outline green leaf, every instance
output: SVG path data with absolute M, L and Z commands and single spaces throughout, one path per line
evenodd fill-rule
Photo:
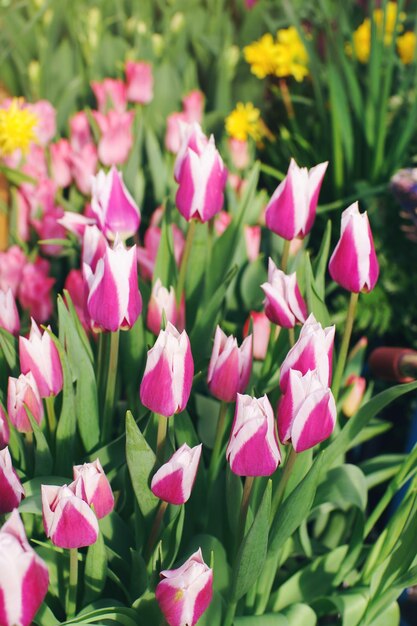
M 319 294 L 319 289 L 316 285 L 311 265 L 310 257 L 307 251 L 304 256 L 305 268 L 305 273 L 306 295 L 308 310 L 313 313 L 318 321 L 324 326 L 328 326 L 330 323 L 330 315 L 322 297 Z
M 145 142 L 148 162 L 156 201 L 160 203 L 164 198 L 166 191 L 167 176 L 165 163 L 160 148 L 159 143 L 153 130 L 149 126 L 145 128 Z
M 5 329 L 1 328 L 0 331 L 0 350 L 4 355 L 6 360 L 9 367 L 12 371 L 12 374 L 16 372 L 18 362 L 17 347 L 17 342 L 15 337 Z
M 161 537 L 162 561 L 161 567 L 164 569 L 169 569 L 176 560 L 182 537 L 185 514 L 185 506 L 179 506 L 176 514 L 164 530 Z
M 316 626 L 317 622 L 317 617 L 315 613 L 311 607 L 306 604 L 301 603 L 297 603 L 285 609 L 283 612 L 287 619 L 290 626 L 300 626 L 302 623 L 302 626 Z
M 330 249 L 331 241 L 332 224 L 331 220 L 328 220 L 319 251 L 313 265 L 315 276 L 315 280 L 318 297 L 324 302 L 325 294 L 325 279 Z
M 130 411 L 126 412 L 126 457 L 130 475 L 135 495 L 140 509 L 144 517 L 148 518 L 153 515 L 158 505 L 159 500 L 154 496 L 150 488 L 150 478 L 155 466 L 156 458 L 154 452 L 149 446 L 137 425 Z
M 53 466 L 53 458 L 47 441 L 45 436 L 30 410 L 25 404 L 25 409 L 33 431 L 36 443 L 35 456 L 35 471 L 36 475 L 49 475 Z
M 161 234 L 153 275 L 153 285 L 159 277 L 163 286 L 168 287 L 176 285 L 177 268 L 174 251 L 174 243 L 172 225 L 170 218 L 170 206 L 168 202 L 163 218 L 161 230 Z
M 103 591 L 107 575 L 107 560 L 106 549 L 102 533 L 99 532 L 96 543 L 90 546 L 87 551 L 84 574 L 84 605 L 85 605 L 97 599 Z
M 107 620 L 123 626 L 137 626 L 138 623 L 137 618 L 137 614 L 135 610 L 122 607 L 105 607 L 107 608 L 98 609 L 93 611 L 83 612 L 79 613 L 75 618 L 61 623 L 62 626 L 65 626 L 71 624 L 83 624 L 85 625 L 91 623 L 104 622 Z
M 234 626 L 291 626 L 288 620 L 283 614 L 267 614 L 259 616 L 246 616 L 236 617 L 233 622 Z
M 365 478 L 362 472 L 357 466 L 349 464 L 345 464 L 340 466 L 330 469 L 317 490 L 314 506 L 318 506 L 329 503 L 336 506 L 342 510 L 346 510 L 352 506 L 358 507 L 360 510 L 365 511 L 367 503 L 367 494 Z

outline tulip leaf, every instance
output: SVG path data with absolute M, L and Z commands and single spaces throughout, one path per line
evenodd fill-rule
M 282 614 L 263 614 L 265 615 L 253 616 L 244 616 L 236 617 L 233 622 L 234 626 L 290 626 L 288 619 Z
M 51 610 L 45 601 L 41 606 L 32 622 L 38 626 L 56 626 L 58 622 L 56 618 Z
M 328 220 L 318 254 L 313 265 L 313 268 L 315 272 L 315 281 L 318 295 L 324 302 L 325 294 L 325 278 L 330 248 L 331 240 L 332 224 L 331 220 Z
M 53 466 L 53 460 L 49 446 L 45 436 L 30 410 L 25 404 L 25 409 L 33 431 L 36 443 L 35 458 L 35 472 L 37 476 L 50 474 Z
M 98 598 L 101 592 L 103 591 L 107 575 L 107 562 L 106 547 L 104 542 L 102 533 L 100 531 L 96 542 L 88 548 L 86 557 L 84 575 L 84 606 Z
M 176 513 L 174 517 L 164 530 L 161 538 L 162 546 L 162 565 L 163 569 L 169 569 L 176 560 L 182 537 L 184 525 L 185 513 L 185 507 L 182 505 Z
M 3 354 L 10 369 L 15 374 L 18 364 L 17 343 L 15 337 L 5 329 L 0 328 L 0 349 Z
M 163 199 L 166 193 L 167 175 L 166 167 L 157 138 L 153 130 L 148 125 L 145 129 L 145 143 L 147 156 L 154 192 L 155 200 L 160 203 Z
M 61 623 L 61 626 L 64 626 L 72 624 L 84 624 L 84 626 L 98 622 L 103 623 L 107 621 L 114 622 L 123 626 L 137 626 L 138 623 L 137 618 L 137 614 L 135 610 L 117 606 L 118 607 L 107 607 L 87 612 L 82 612 L 72 619 Z
M 317 320 L 324 326 L 330 326 L 330 316 L 324 301 L 324 298 L 319 295 L 319 289 L 316 284 L 311 265 L 310 257 L 307 251 L 304 256 L 305 264 L 305 273 L 306 295 L 308 311 L 313 313 Z
M 365 478 L 362 472 L 357 466 L 349 464 L 345 464 L 330 469 L 317 490 L 314 506 L 330 503 L 343 510 L 347 510 L 349 507 L 354 506 L 365 512 L 367 501 L 367 492 Z
M 170 204 L 167 203 L 161 227 L 161 235 L 153 273 L 153 285 L 159 277 L 163 286 L 167 288 L 176 284 L 176 279 L 177 269 L 174 251 L 174 243 L 173 232 L 170 214 Z M 141 254 L 140 250 L 137 254 Z
M 234 601 L 238 601 L 242 596 L 246 594 L 256 581 L 262 570 L 266 557 L 268 541 L 269 522 L 271 507 L 272 481 L 268 481 L 262 500 L 253 522 L 242 542 L 237 555 L 232 577 L 232 585 L 231 596 Z
M 147 442 L 136 423 L 130 411 L 126 412 L 126 457 L 134 492 L 140 509 L 144 517 L 148 518 L 153 515 L 158 505 L 158 500 L 153 494 L 150 488 L 150 478 L 155 466 L 156 458 L 154 453 Z

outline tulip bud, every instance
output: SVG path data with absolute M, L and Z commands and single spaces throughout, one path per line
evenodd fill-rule
M 19 333 L 20 327 L 20 321 L 18 312 L 12 291 L 9 287 L 7 291 L 0 290 L 0 327 L 6 330 L 10 333 L 16 335 Z
M 181 334 L 169 321 L 165 330 L 161 330 L 153 347 L 148 351 L 146 367 L 140 387 L 140 398 L 143 405 L 154 412 L 168 417 L 185 409 L 190 395 L 194 372 L 194 365 L 189 338 L 185 330 Z
M 153 100 L 153 84 L 154 83 L 151 64 L 146 62 L 139 62 L 127 61 L 125 68 L 127 84 L 127 97 L 128 101 L 143 104 L 147 104 Z
M 237 393 L 243 393 L 247 386 L 250 378 L 252 366 L 252 335 L 248 336 L 239 348 L 236 338 L 232 336 L 227 337 L 225 333 L 217 325 L 212 353 L 208 370 L 208 384 L 210 392 L 217 398 L 226 402 L 231 402 L 235 401 Z
M 93 272 L 95 271 L 98 261 L 104 256 L 108 246 L 107 241 L 101 231 L 94 225 L 90 225 L 85 228 L 83 236 L 82 253 L 82 261 L 83 265 L 86 264 L 90 267 Z
M 94 510 L 98 519 L 100 519 L 111 513 L 114 507 L 114 496 L 109 482 L 100 463 L 98 458 L 94 462 L 81 465 L 74 466 L 73 470 L 74 480 L 73 486 L 74 486 L 75 495 L 85 501 L 88 505 L 93 506 Z
M 231 471 L 240 476 L 269 476 L 274 473 L 281 461 L 281 457 L 276 436 L 273 410 L 266 395 L 259 399 L 246 395 L 237 394 L 235 414 L 230 437 L 226 452 L 226 457 L 230 465 Z
M 10 420 L 13 425 L 19 432 L 28 433 L 33 431 L 33 429 L 25 409 L 25 405 L 30 410 L 36 422 L 40 425 L 44 415 L 43 405 L 36 382 L 32 373 L 29 371 L 26 375 L 22 374 L 17 378 L 9 377 L 8 384 L 8 389 L 7 408 Z
M 346 381 L 346 386 L 349 388 L 343 400 L 342 410 L 346 417 L 351 417 L 356 414 L 360 407 L 362 402 L 366 387 L 366 382 L 365 378 L 355 375 L 350 375 Z
M 201 548 L 188 558 L 182 566 L 176 569 L 162 571 L 160 575 L 162 579 L 157 586 L 155 592 L 156 599 L 169 626 L 194 626 L 208 607 L 211 601 L 213 593 L 213 571 L 204 563 Z
M 329 262 L 329 271 L 332 279 L 348 291 L 355 293 L 371 291 L 375 286 L 379 273 L 379 266 L 376 255 L 367 213 L 360 214 L 358 203 L 356 202 L 343 212 L 341 223 L 341 236 Z
M 172 456 L 169 461 L 160 468 L 153 477 L 151 484 L 151 489 L 155 496 L 171 504 L 178 505 L 184 504 L 190 497 L 195 480 L 201 455 L 202 444 L 191 448 L 187 444 L 183 444 Z
M 244 235 L 246 247 L 246 252 L 249 262 L 254 262 L 258 257 L 260 252 L 261 238 L 261 227 L 257 225 L 249 226 L 251 225 L 244 225 Z
M 106 78 L 101 82 L 91 81 L 91 87 L 97 101 L 98 108 L 101 113 L 107 113 L 108 109 L 113 109 L 116 111 L 121 112 L 125 111 L 127 102 L 126 97 L 126 87 L 123 81 L 119 79 Z
M 46 535 L 50 538 L 53 544 L 59 547 L 69 549 L 84 547 L 94 544 L 97 539 L 99 530 L 97 518 L 93 511 L 87 503 L 75 494 L 75 483 L 68 486 L 41 485 L 43 520 Z
M 305 323 L 307 315 L 307 307 L 305 302 L 301 295 L 297 282 L 296 273 L 289 275 L 278 269 L 272 259 L 269 257 L 268 276 L 268 282 L 262 284 L 261 287 L 266 296 L 264 302 L 266 316 L 274 323 L 285 328 L 293 328 L 298 323 Z
M 280 377 L 280 385 L 281 391 L 285 393 L 290 369 L 299 370 L 303 375 L 309 370 L 317 370 L 319 378 L 323 386 L 327 387 L 330 386 L 332 374 L 332 358 L 335 330 L 335 326 L 328 327 L 323 329 L 320 323 L 317 322 L 313 314 L 310 315 L 301 330 L 298 340 L 288 353 L 281 366 Z
M 41 334 L 39 327 L 32 318 L 31 328 L 29 338 L 19 337 L 20 368 L 23 374 L 32 373 L 38 388 L 40 396 L 43 398 L 56 395 L 61 391 L 63 384 L 63 374 L 59 354 L 48 331 Z
M 291 159 L 287 175 L 277 188 L 270 200 L 266 208 L 265 218 L 267 227 L 275 233 L 287 240 L 291 240 L 297 237 L 305 237 L 310 231 L 314 223 L 320 190 L 328 162 L 322 163 L 310 169 L 298 166 L 295 161 Z
M 156 335 L 159 333 L 164 313 L 167 321 L 171 322 L 174 326 L 177 325 L 177 321 L 178 315 L 174 288 L 171 286 L 169 290 L 163 286 L 161 280 L 158 278 L 153 287 L 148 307 L 147 316 L 147 327 Z
M 190 123 L 180 123 L 181 144 L 175 161 L 174 170 L 174 175 L 175 181 L 179 183 L 181 170 L 186 155 L 189 148 L 200 156 L 208 144 L 209 140 L 202 130 L 200 124 L 196 122 Z
M 287 389 L 280 401 L 278 408 L 278 430 L 280 441 L 285 444 L 291 441 L 295 451 L 300 452 L 309 449 L 328 438 L 332 433 L 336 424 L 337 412 L 335 401 L 331 389 L 321 383 L 318 371 L 308 371 L 304 375 L 299 371 L 290 369 L 288 379 Z
M 117 234 L 124 240 L 134 235 L 138 230 L 140 223 L 140 211 L 133 198 L 127 189 L 123 181 L 122 173 L 113 166 L 107 174 L 102 169 L 92 180 L 92 194 L 91 205 L 92 213 L 97 220 L 100 228 L 108 239 L 114 240 Z
M 6 414 L 3 407 L 0 402 L 0 450 L 4 449 L 8 445 L 10 438 L 10 431 L 8 422 Z
M 249 317 L 246 321 L 243 328 L 243 337 L 247 337 L 249 333 L 250 321 L 252 321 L 253 337 L 253 357 L 258 360 L 264 360 L 267 353 L 271 329 L 271 324 L 268 318 L 264 312 L 260 312 L 252 311 Z
M 47 593 L 49 584 L 49 574 L 47 566 L 28 543 L 25 532 L 19 513 L 15 510 L 0 530 L 0 626 L 30 626 Z
M 0 450 L 0 514 L 8 513 L 19 506 L 20 503 L 25 494 L 25 492 L 20 480 L 15 471 L 12 464 L 12 461 L 8 447 L 6 447 L 2 450 Z M 1 605 L 1 597 L 0 599 L 0 607 Z M 0 571 L 4 568 L 0 568 Z
M 138 277 L 136 245 L 128 250 L 121 241 L 116 240 L 113 248 L 107 247 L 103 256 L 97 263 L 94 274 L 89 265 L 84 264 L 84 277 L 88 286 L 87 310 L 92 322 L 93 329 L 97 331 L 101 330 L 114 332 L 120 329 L 125 330 L 133 326 L 142 310 L 142 300 L 138 285 Z

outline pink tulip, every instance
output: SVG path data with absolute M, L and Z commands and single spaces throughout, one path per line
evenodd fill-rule
M 168 417 L 185 409 L 190 395 L 194 372 L 194 365 L 189 338 L 184 330 L 181 334 L 169 321 L 165 330 L 161 330 L 153 347 L 148 351 L 146 367 L 140 387 L 140 398 L 143 405 L 154 412 Z
M 100 160 L 105 166 L 120 165 L 126 162 L 133 143 L 133 138 L 132 127 L 135 115 L 135 111 L 130 111 L 120 112 L 111 110 L 105 115 L 101 113 L 93 111 L 93 114 L 101 132 L 101 136 L 98 146 L 98 155 Z
M 167 122 L 165 138 L 165 146 L 168 151 L 174 154 L 178 153 L 181 147 L 182 139 L 181 124 L 187 124 L 187 118 L 185 112 L 172 112 L 167 118 Z
M 144 240 L 144 247 L 138 247 L 138 261 L 140 272 L 144 279 L 152 279 L 153 275 L 154 267 L 158 251 L 161 235 L 161 230 L 159 227 L 151 225 L 145 233 Z M 180 266 L 185 244 L 185 238 L 180 228 L 173 223 L 172 229 L 174 244 L 174 255 L 177 266 Z
M 2 291 L 6 291 L 10 288 L 15 298 L 17 295 L 21 279 L 23 269 L 27 261 L 24 253 L 17 245 L 13 245 L 6 252 L 0 252 L 0 288 Z
M 367 213 L 360 214 L 358 204 L 356 201 L 342 213 L 341 235 L 338 243 L 329 262 L 329 271 L 333 280 L 347 290 L 355 293 L 371 291 L 375 286 L 379 273 L 379 266 L 375 251 L 374 244 Z
M 114 240 L 117 234 L 124 240 L 135 235 L 140 225 L 140 212 L 138 207 L 133 198 L 124 184 L 122 174 L 113 166 L 107 174 L 101 169 L 97 175 L 92 181 L 92 194 L 91 207 L 92 213 L 97 220 L 99 227 L 108 239 Z
M 123 81 L 119 79 L 106 78 L 102 82 L 92 81 L 91 86 L 93 92 L 96 98 L 98 106 L 98 110 L 102 113 L 106 114 L 110 110 L 114 110 L 118 112 L 125 112 L 127 103 L 126 92 L 126 87 Z
M 230 465 L 231 471 L 240 476 L 268 476 L 274 473 L 281 461 L 281 457 L 275 432 L 275 424 L 273 410 L 266 395 L 259 399 L 246 395 L 242 395 L 238 393 L 232 430 L 226 452 L 226 457 Z
M 41 485 L 43 520 L 45 532 L 55 546 L 67 549 L 79 548 L 94 544 L 97 540 L 99 529 L 97 518 L 93 511 L 87 503 L 75 494 L 75 483 L 68 486 Z
M 317 322 L 313 314 L 310 315 L 301 330 L 298 340 L 288 353 L 284 361 L 281 366 L 280 377 L 280 385 L 281 391 L 285 393 L 287 387 L 290 368 L 291 369 L 297 370 L 304 374 L 309 370 L 317 370 L 319 378 L 323 386 L 328 387 L 330 386 L 332 374 L 332 358 L 335 330 L 335 326 L 328 327 L 323 329 L 320 323 Z
M 105 255 L 108 245 L 107 241 L 101 230 L 100 230 L 94 225 L 90 226 L 86 226 L 83 236 L 82 251 L 82 261 L 83 265 L 86 264 L 91 268 L 94 273 L 98 262 Z
M 190 124 L 188 123 L 184 124 L 180 123 L 181 143 L 175 162 L 174 169 L 174 177 L 177 183 L 180 181 L 181 168 L 186 157 L 189 149 L 196 153 L 200 157 L 209 143 L 209 140 L 202 130 L 201 126 L 195 122 Z
M 182 566 L 176 569 L 162 571 L 160 575 L 162 579 L 157 586 L 155 592 L 156 599 L 169 626 L 194 626 L 208 607 L 211 601 L 213 593 L 213 572 L 204 562 L 201 550 L 200 549 L 189 557 Z
M 269 257 L 268 272 L 268 282 L 262 284 L 261 287 L 265 294 L 265 298 L 264 302 L 266 315 L 273 323 L 285 328 L 293 328 L 298 323 L 305 323 L 307 315 L 307 307 L 305 302 L 301 295 L 297 282 L 296 273 L 289 275 L 278 269 L 272 259 Z
M 6 447 L 2 450 L 0 450 L 0 514 L 8 513 L 19 506 L 20 503 L 25 494 L 24 489 L 12 465 L 12 461 L 8 447 Z M 1 573 L 2 568 L 0 568 L 0 577 Z M 0 605 L 1 603 L 1 595 L 0 597 Z
M 201 124 L 203 116 L 205 101 L 205 97 L 202 91 L 195 89 L 185 95 L 182 100 L 183 109 L 188 123 L 198 122 L 196 123 Z
M 0 450 L 4 449 L 8 445 L 10 438 L 10 430 L 6 414 L 3 407 L 0 402 Z
M 61 390 L 63 385 L 63 375 L 62 368 L 58 351 L 50 335 L 46 331 L 42 334 L 34 319 L 32 318 L 29 338 L 19 337 L 20 366 L 22 373 L 26 374 L 30 371 L 35 379 L 41 398 L 57 395 Z
M 138 285 L 138 276 L 136 246 L 128 249 L 117 238 L 113 248 L 107 246 L 103 256 L 98 261 L 94 272 L 89 265 L 84 264 L 84 277 L 88 287 L 87 310 L 92 322 L 93 329 L 97 331 L 101 330 L 114 332 L 119 329 L 124 330 L 131 328 L 136 321 L 142 310 L 142 300 Z
M 316 370 L 310 370 L 303 374 L 299 371 L 290 368 L 286 392 L 281 398 L 278 408 L 278 430 L 280 441 L 285 444 L 291 441 L 295 451 L 300 452 L 313 447 L 328 438 L 332 433 L 336 424 L 337 412 L 335 401 L 330 388 L 322 384 L 319 374 Z
M 51 171 L 53 180 L 58 187 L 64 188 L 70 185 L 72 181 L 71 161 L 72 149 L 68 139 L 60 139 L 59 141 L 50 145 L 51 165 Z
M 226 212 L 227 211 L 222 210 L 215 216 L 214 223 L 214 228 L 217 235 L 220 236 L 224 233 L 229 226 L 233 219 L 231 214 Z
M 241 140 L 233 138 L 228 138 L 228 147 L 232 163 L 234 167 L 238 170 L 244 170 L 249 166 L 250 162 L 249 146 L 247 140 Z
M 97 171 L 98 159 L 97 147 L 93 144 L 87 144 L 78 151 L 71 154 L 71 170 L 75 183 L 80 192 L 87 196 L 91 191 L 91 179 Z
M 6 291 L 0 290 L 0 327 L 8 331 L 9 333 L 17 335 L 20 329 L 20 322 L 19 315 L 13 295 L 12 291 L 10 288 Z
M 292 158 L 290 164 L 286 178 L 279 185 L 268 203 L 265 214 L 266 224 L 268 228 L 285 239 L 290 240 L 296 237 L 305 237 L 310 231 L 314 223 L 321 185 L 328 163 L 324 162 L 310 169 L 299 167 Z
M 82 214 L 71 211 L 65 211 L 63 216 L 58 219 L 59 224 L 60 224 L 67 230 L 73 234 L 78 238 L 76 239 L 82 240 L 85 230 L 87 226 L 91 226 L 96 224 L 96 220 L 94 218 L 88 217 Z
M 152 479 L 151 489 L 155 496 L 171 504 L 178 505 L 184 504 L 190 498 L 191 492 L 195 482 L 203 444 L 190 448 L 187 444 L 183 444 L 171 457 L 168 462 L 161 466 Z
M 91 330 L 91 322 L 86 311 L 86 299 L 85 284 L 82 272 L 81 270 L 73 269 L 68 274 L 65 281 L 64 289 L 68 292 L 78 317 L 83 327 L 86 331 Z
M 51 316 L 53 308 L 52 295 L 52 288 L 56 280 L 49 276 L 50 264 L 44 259 L 38 257 L 34 263 L 27 263 L 24 267 L 21 276 L 18 297 L 22 307 L 28 309 L 29 313 L 37 322 L 42 323 L 47 321 Z
M 261 238 L 261 227 L 257 225 L 249 226 L 251 225 L 244 225 L 244 235 L 246 247 L 246 252 L 249 262 L 254 262 L 258 257 L 260 252 Z
M 35 228 L 40 240 L 57 239 L 66 239 L 66 233 L 65 228 L 61 225 L 59 220 L 64 216 L 64 210 L 60 207 L 54 207 L 52 211 L 45 212 L 40 221 L 35 227 Z M 42 243 L 42 252 L 51 256 L 57 256 L 62 250 L 62 246 L 58 244 L 46 243 Z
M 351 417 L 356 414 L 360 407 L 363 399 L 366 388 L 366 379 L 356 375 L 350 375 L 346 381 L 346 386 L 349 388 L 343 400 L 342 409 L 346 417 Z
M 37 138 L 37 143 L 44 147 L 52 140 L 56 132 L 56 110 L 50 102 L 46 100 L 40 100 L 35 103 L 32 103 L 26 106 L 36 115 L 38 121 L 34 130 Z
M 70 143 L 72 148 L 78 153 L 85 146 L 93 143 L 92 133 L 91 132 L 89 119 L 87 114 L 85 111 L 81 111 L 72 116 L 69 123 L 70 125 Z
M 7 408 L 10 420 L 13 425 L 19 432 L 28 433 L 33 431 L 33 429 L 25 409 L 26 406 L 33 416 L 36 422 L 40 425 L 44 416 L 43 405 L 36 382 L 30 370 L 26 375 L 22 374 L 17 378 L 9 377 L 8 382 L 8 387 Z
M 149 329 L 156 335 L 158 335 L 160 331 L 164 313 L 167 321 L 171 322 L 176 327 L 178 315 L 174 288 L 171 286 L 169 290 L 163 286 L 161 280 L 157 279 L 152 289 L 152 291 L 148 306 L 147 317 L 146 323 Z
M 252 335 L 248 336 L 239 348 L 236 338 L 232 336 L 227 336 L 217 325 L 212 353 L 208 370 L 208 386 L 211 393 L 217 398 L 226 402 L 231 402 L 235 401 L 237 393 L 243 393 L 248 385 L 251 373 L 252 365 Z
M 243 337 L 247 337 L 249 333 L 250 321 L 252 321 L 253 335 L 253 357 L 258 360 L 264 360 L 267 353 L 271 329 L 271 324 L 268 318 L 264 312 L 260 312 L 252 311 L 249 317 L 246 321 L 243 330 Z
M 19 513 L 15 510 L 0 530 L 0 626 L 30 626 L 47 593 L 49 584 L 49 573 L 46 565 L 29 544 Z
M 88 505 L 93 507 L 95 513 L 98 519 L 105 517 L 113 511 L 114 507 L 114 496 L 109 482 L 100 463 L 98 458 L 94 462 L 81 465 L 74 466 L 73 470 L 74 476 L 74 483 L 73 483 L 75 495 L 85 501 Z
M 153 100 L 153 83 L 154 83 L 151 63 L 143 62 L 126 61 L 125 69 L 127 84 L 127 91 L 126 93 L 128 101 L 141 104 L 147 104 Z

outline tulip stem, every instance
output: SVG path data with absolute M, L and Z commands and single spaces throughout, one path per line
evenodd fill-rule
M 289 340 L 290 346 L 293 347 L 295 343 L 295 329 L 293 328 L 289 328 L 288 330 Z
M 78 578 L 78 548 L 74 548 L 70 550 L 70 560 L 69 581 L 69 585 L 67 601 L 67 618 L 73 618 L 76 614 L 76 602 Z
M 224 432 L 225 424 L 225 420 L 228 406 L 226 402 L 221 401 L 218 420 L 217 425 L 214 445 L 210 462 L 209 471 L 209 484 L 212 485 L 216 479 L 217 471 L 218 458 L 220 454 Z
M 45 398 L 45 402 L 47 415 L 48 424 L 51 437 L 52 439 L 54 435 L 57 427 L 57 425 L 54 404 L 54 396 L 50 396 Z
M 157 438 L 156 453 L 157 459 L 162 465 L 164 458 L 164 453 L 166 441 L 168 422 L 168 418 L 163 415 L 158 414 L 158 423 Z
M 273 520 L 276 514 L 278 509 L 284 498 L 286 489 L 291 473 L 293 467 L 297 457 L 297 454 L 291 444 L 287 457 L 285 465 L 283 470 L 283 474 L 273 498 L 271 510 L 271 521 Z
M 191 251 L 195 233 L 196 225 L 196 220 L 192 219 L 189 223 L 185 245 L 184 251 L 181 263 L 178 279 L 176 293 L 176 298 L 177 306 L 180 306 L 185 285 L 186 278 L 189 258 Z
M 102 442 L 105 443 L 109 440 L 112 434 L 112 420 L 114 407 L 117 372 L 119 345 L 119 337 L 120 331 L 118 330 L 110 334 L 110 350 L 107 375 L 104 406 L 102 430 Z
M 357 306 L 359 294 L 357 293 L 351 293 L 348 311 L 338 360 L 336 370 L 334 377 L 332 389 L 335 400 L 337 402 L 347 357 L 350 340 Z
M 232 626 L 233 624 L 234 619 L 237 607 L 237 602 L 230 602 L 228 606 L 227 611 L 225 618 L 224 625 L 222 626 Z
M 254 482 L 254 476 L 246 476 L 245 480 L 241 503 L 239 524 L 238 539 L 238 549 L 245 535 L 245 529 L 247 516 L 250 500 L 252 489 Z
M 282 254 L 281 263 L 281 269 L 284 273 L 286 272 L 288 263 L 289 255 L 290 250 L 291 240 L 284 240 L 283 250 Z
M 146 557 L 147 563 L 152 555 L 152 551 L 153 549 L 159 534 L 161 524 L 166 511 L 168 506 L 168 502 L 161 500 L 158 510 L 153 522 L 148 541 L 146 551 Z

